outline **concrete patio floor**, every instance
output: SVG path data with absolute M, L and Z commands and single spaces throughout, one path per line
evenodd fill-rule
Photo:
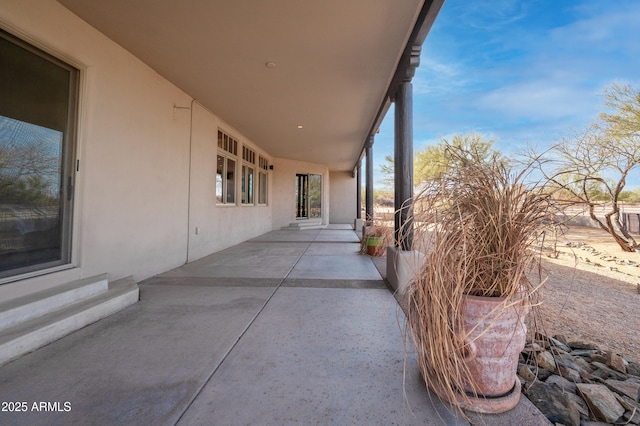
M 27 412 L 0 412 L 0 425 L 146 424 L 163 425 L 301 425 L 320 424 L 343 425 L 449 425 L 468 424 L 456 413 L 427 392 L 412 354 L 405 352 L 402 335 L 403 315 L 370 257 L 358 254 L 359 242 L 355 232 L 339 225 L 326 230 L 300 231 L 275 231 L 149 279 L 140 284 L 140 303 L 76 332 L 0 368 L 0 402 L 27 402 Z M 473 424 L 499 424 L 540 425 L 546 421 L 530 404 L 522 403 L 510 415 L 472 417 Z M 50 403 L 43 411 L 34 410 L 41 402 Z

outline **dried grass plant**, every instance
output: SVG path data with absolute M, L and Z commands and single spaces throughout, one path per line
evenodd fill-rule
M 542 277 L 538 268 L 538 283 L 528 280 L 528 272 L 539 266 L 542 247 L 547 231 L 554 226 L 555 205 L 552 196 L 542 183 L 528 183 L 530 166 L 518 173 L 513 172 L 501 158 L 477 159 L 469 152 L 449 146 L 456 167 L 449 168 L 439 179 L 429 182 L 414 199 L 414 248 L 426 254 L 426 261 L 407 291 L 407 322 L 411 337 L 416 347 L 420 370 L 426 383 L 443 399 L 460 406 L 469 402 L 469 395 L 478 396 L 464 361 L 469 352 L 469 330 L 463 330 L 463 311 L 465 295 L 503 297 L 505 308 L 524 301 L 531 306 L 537 306 L 537 293 Z
M 360 254 L 367 254 L 367 236 L 383 237 L 384 241 L 384 244 L 375 248 L 374 256 L 380 257 L 386 254 L 387 245 L 393 244 L 394 238 L 394 233 L 393 224 L 383 219 L 383 214 L 377 211 L 376 213 L 371 221 L 371 225 L 365 227 L 365 231 L 360 243 Z

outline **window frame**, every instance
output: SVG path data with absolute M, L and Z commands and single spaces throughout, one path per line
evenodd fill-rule
M 256 158 L 256 154 L 254 150 L 243 144 L 242 149 L 241 182 L 240 181 L 241 189 L 240 193 L 241 195 L 241 205 L 246 206 L 255 206 L 255 187 L 256 167 L 255 162 Z
M 231 136 L 222 129 L 218 129 L 217 148 L 215 194 L 217 206 L 236 206 L 238 201 L 237 193 L 238 159 L 237 155 L 239 143 L 237 139 Z M 230 162 L 233 162 L 233 170 L 229 171 Z M 230 171 L 233 180 L 230 185 L 229 179 Z M 222 159 L 222 170 L 220 170 L 220 159 Z M 231 193 L 233 199 L 229 199 Z
M 269 169 L 269 163 L 267 159 L 261 155 L 259 155 L 258 159 L 257 178 L 257 197 L 255 197 L 256 205 L 261 206 L 267 206 L 269 201 L 269 197 L 268 195 L 269 191 L 268 187 L 269 175 L 268 171 Z
M 66 119 L 62 133 L 59 177 L 60 245 L 60 254 L 58 259 L 39 262 L 6 270 L 0 272 L 0 285 L 34 276 L 37 276 L 73 267 L 73 241 L 76 175 L 79 170 L 79 164 L 76 153 L 78 148 L 78 134 L 82 70 L 60 57 L 0 27 L 0 38 L 22 49 L 39 58 L 69 72 L 67 101 L 68 100 Z

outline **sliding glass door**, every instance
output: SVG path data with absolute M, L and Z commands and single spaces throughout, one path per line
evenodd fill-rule
M 75 125 L 78 71 L 70 66 L 0 30 L 0 279 L 28 272 L 60 265 L 70 262 L 71 220 L 74 171 Z

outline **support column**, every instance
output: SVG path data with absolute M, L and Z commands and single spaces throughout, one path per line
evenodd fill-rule
M 362 201 L 362 190 L 361 192 L 362 181 L 361 174 L 362 162 L 361 159 L 358 163 L 356 170 L 356 205 L 357 203 L 356 219 L 361 219 Z
M 412 209 L 413 187 L 413 131 L 412 108 L 412 83 L 408 81 L 403 81 L 400 86 L 397 93 L 395 103 L 394 179 L 395 235 L 396 246 L 402 250 L 411 250 L 413 238 L 413 214 Z
M 413 239 L 413 212 L 412 208 L 413 194 L 413 148 L 412 79 L 419 62 L 420 46 L 413 46 L 402 82 L 399 85 L 395 95 L 395 132 L 394 155 L 394 205 L 396 210 L 395 215 L 395 246 L 387 247 L 387 279 L 392 287 L 402 295 L 410 282 L 415 278 L 415 272 L 422 267 L 424 255 L 418 251 L 412 251 Z
M 356 217 L 354 221 L 354 230 L 359 233 L 359 232 L 363 232 L 364 223 L 362 219 L 362 164 L 362 160 L 360 159 L 357 164 L 356 169 Z
M 365 220 L 367 226 L 371 225 L 373 220 L 373 146 L 374 138 L 372 134 L 369 138 L 368 144 L 366 148 L 366 179 L 365 184 L 366 188 L 365 195 L 365 202 L 366 206 L 365 211 L 366 215 Z

